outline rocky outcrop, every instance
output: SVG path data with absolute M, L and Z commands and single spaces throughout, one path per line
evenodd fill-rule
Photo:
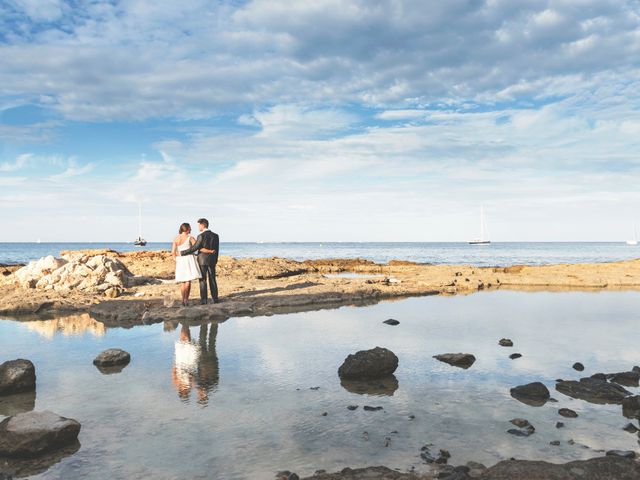
M 591 403 L 602 404 L 621 404 L 624 398 L 632 393 L 618 385 L 597 378 L 587 377 L 576 381 L 558 381 L 556 385 L 556 390 L 570 397 L 584 400 Z
M 626 386 L 631 387 L 638 387 L 640 382 L 640 372 L 632 371 L 623 372 L 613 373 L 607 375 L 607 379 L 617 384 Z
M 350 354 L 339 368 L 338 373 L 341 378 L 348 379 L 361 379 L 385 377 L 394 373 L 398 366 L 398 357 L 391 351 L 385 348 L 375 347 L 374 349 L 359 351 L 354 354 Z
M 570 462 L 565 464 L 556 464 L 540 461 L 509 460 L 500 462 L 487 470 L 478 478 L 482 480 L 514 480 L 518 479 L 571 480 L 637 480 L 640 476 L 640 464 L 629 459 L 610 456 Z
M 640 395 L 633 396 L 627 397 L 622 400 L 622 407 L 623 415 L 627 418 L 636 418 L 640 419 Z
M 34 391 L 36 387 L 36 382 L 35 367 L 31 361 L 23 359 L 18 359 L 5 362 L 0 365 L 0 395 L 8 395 L 23 392 Z
M 448 353 L 432 356 L 436 359 L 440 361 L 460 368 L 467 369 L 472 366 L 476 359 L 474 355 L 465 353 Z
M 109 367 L 122 366 L 127 365 L 130 361 L 130 354 L 124 350 L 115 348 L 111 348 L 106 350 L 102 352 L 93 360 L 93 364 L 99 367 Z
M 66 446 L 76 441 L 81 427 L 79 423 L 75 420 L 63 417 L 49 411 L 23 413 L 7 418 L 0 423 L 0 455 L 11 457 L 31 457 Z

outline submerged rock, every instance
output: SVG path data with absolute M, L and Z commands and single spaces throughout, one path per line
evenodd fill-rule
M 577 362 L 573 364 L 572 368 L 578 371 L 583 371 L 585 368 L 583 364 L 579 362 Z
M 339 369 L 338 373 L 341 378 L 354 379 L 383 377 L 394 373 L 398 366 L 398 357 L 391 351 L 385 348 L 375 347 L 374 349 L 359 351 L 357 353 L 348 355 Z
M 0 364 L 0 395 L 8 395 L 23 392 L 34 391 L 36 387 L 36 382 L 35 367 L 31 361 L 24 359 L 15 359 Z
M 509 358 L 513 360 L 513 359 L 517 359 L 522 357 L 522 354 L 518 353 L 514 353 L 510 355 Z
M 556 390 L 570 397 L 584 400 L 592 403 L 601 404 L 620 404 L 626 396 L 630 395 L 631 393 L 619 385 L 610 383 L 606 381 L 591 377 L 587 377 L 576 381 L 561 381 L 556 384 Z
M 562 408 L 558 410 L 559 415 L 560 415 L 567 418 L 577 418 L 578 414 L 574 411 L 570 409 L 566 408 Z
M 633 451 L 610 450 L 609 450 L 606 453 L 607 456 L 612 456 L 626 458 L 633 459 L 636 457 L 636 453 Z
M 505 347 L 512 347 L 513 345 L 513 343 L 511 339 L 503 338 L 499 340 L 499 345 Z
M 516 436 L 525 436 L 523 437 L 529 436 L 535 432 L 535 428 L 528 420 L 521 418 L 516 418 L 509 421 L 513 424 L 520 428 L 516 429 L 510 429 L 506 432 Z
M 547 387 L 542 382 L 535 382 L 515 387 L 510 390 L 511 396 L 522 402 L 532 406 L 542 406 L 550 397 L 550 393 Z
M 388 325 L 395 326 L 399 325 L 401 323 L 397 320 L 393 319 L 389 319 L 384 321 L 383 322 L 383 323 Z
M 460 368 L 467 369 L 473 365 L 476 360 L 475 356 L 471 354 L 461 353 L 447 353 L 433 356 L 433 358 L 443 362 Z
M 93 360 L 93 364 L 99 367 L 109 367 L 122 366 L 127 365 L 130 361 L 130 354 L 122 349 L 112 348 L 113 349 L 108 349 L 102 352 Z
M 23 413 L 7 418 L 0 423 L 0 455 L 11 457 L 29 457 L 60 448 L 76 441 L 81 425 L 75 420 L 60 416 L 50 411 Z

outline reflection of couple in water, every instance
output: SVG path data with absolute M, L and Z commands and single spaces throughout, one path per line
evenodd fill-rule
M 218 324 L 214 322 L 208 325 L 200 325 L 199 330 L 199 336 L 197 341 L 192 340 L 190 329 L 185 323 L 181 325 L 179 340 L 175 344 L 175 357 L 172 372 L 172 380 L 177 389 L 180 399 L 185 402 L 189 401 L 191 391 L 195 389 L 197 393 L 197 402 L 201 405 L 207 405 L 210 393 L 217 387 L 219 380 L 219 370 L 216 349 L 216 339 L 218 331 Z

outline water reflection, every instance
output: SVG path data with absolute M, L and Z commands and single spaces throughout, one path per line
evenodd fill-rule
M 53 338 L 57 334 L 61 334 L 65 336 L 70 336 L 83 335 L 87 333 L 100 338 L 106 334 L 106 328 L 104 324 L 93 319 L 87 314 L 80 315 L 73 315 L 50 320 L 39 320 L 22 322 L 23 325 L 30 330 L 34 331 L 49 339 Z
M 32 391 L 5 396 L 0 396 L 0 416 L 10 416 L 31 411 L 35 408 L 36 392 Z
M 198 339 L 193 341 L 189 326 L 185 323 L 181 324 L 179 340 L 175 342 L 174 355 L 174 363 L 172 369 L 172 380 L 182 401 L 189 402 L 192 391 L 196 392 L 198 404 L 204 406 L 208 404 L 210 394 L 215 390 L 219 382 L 219 365 L 216 350 L 216 342 L 219 324 L 214 322 L 199 326 Z
M 0 478 L 21 478 L 33 476 L 44 472 L 62 460 L 74 454 L 80 449 L 81 444 L 77 441 L 72 444 L 55 451 L 33 458 L 10 458 L 0 457 Z
M 382 396 L 393 396 L 399 386 L 397 378 L 393 374 L 385 377 L 371 380 L 361 380 L 341 379 L 341 386 L 349 392 L 364 395 L 362 394 Z

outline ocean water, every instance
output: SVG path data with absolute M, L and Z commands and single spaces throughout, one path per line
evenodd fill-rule
M 517 264 L 535 265 L 557 263 L 587 263 L 608 262 L 640 258 L 640 246 L 629 246 L 622 242 L 501 242 L 483 246 L 476 246 L 465 243 L 400 243 L 360 242 L 317 243 L 221 243 L 221 254 L 241 258 L 251 257 L 260 258 L 277 256 L 298 260 L 336 258 L 361 258 L 383 263 L 393 260 L 406 260 L 423 263 L 442 264 L 470 264 L 480 266 L 507 266 Z M 0 243 L 0 263 L 23 263 L 48 255 L 58 256 L 61 250 L 100 248 L 109 248 L 121 251 L 132 251 L 142 249 L 130 243 Z M 170 243 L 150 243 L 143 249 L 150 250 L 170 249 Z
M 318 469 L 336 471 L 348 466 L 386 465 L 392 468 L 430 470 L 420 457 L 421 446 L 431 444 L 434 455 L 442 448 L 450 451 L 453 466 L 476 460 L 489 466 L 509 457 L 560 462 L 596 457 L 611 449 L 640 451 L 637 435 L 622 430 L 628 422 L 639 423 L 623 416 L 621 405 L 599 405 L 568 397 L 555 390 L 555 378 L 575 379 L 595 373 L 627 371 L 640 363 L 639 294 L 635 292 L 567 293 L 494 291 L 463 296 L 414 298 L 368 306 L 250 318 L 233 318 L 221 323 L 170 323 L 111 329 L 85 315 L 33 321 L 0 320 L 0 361 L 27 357 L 37 366 L 36 394 L 0 398 L 0 418 L 23 411 L 48 409 L 81 422 L 80 445 L 37 466 L 28 463 L 15 478 L 26 476 L 39 479 L 182 479 L 269 480 L 285 468 L 306 477 Z M 365 386 L 341 381 L 336 372 L 347 354 L 377 346 L 389 348 L 400 358 L 393 378 Z M 534 381 L 546 383 L 556 401 L 533 407 L 509 396 L 511 387 Z M 115 346 L 131 352 L 132 362 L 119 373 L 99 371 L 91 362 L 100 351 Z M 478 360 L 466 371 L 435 360 L 432 355 L 450 352 L 473 353 Z M 528 438 L 509 435 L 511 418 L 527 418 L 537 431 Z M 567 407 L 579 413 L 577 418 L 560 417 L 558 409 Z M 511 338 L 515 345 L 508 349 L 497 344 L 501 337 Z M 576 360 L 586 365 L 583 373 L 571 369 Z M 400 320 L 398 327 L 382 324 L 388 317 Z M 363 406 L 383 407 L 380 411 L 364 411 Z M 508 356 L 516 351 L 524 356 L 513 361 Z M 630 393 L 640 394 L 640 388 L 628 387 Z M 565 423 L 565 428 L 556 428 L 557 420 Z

